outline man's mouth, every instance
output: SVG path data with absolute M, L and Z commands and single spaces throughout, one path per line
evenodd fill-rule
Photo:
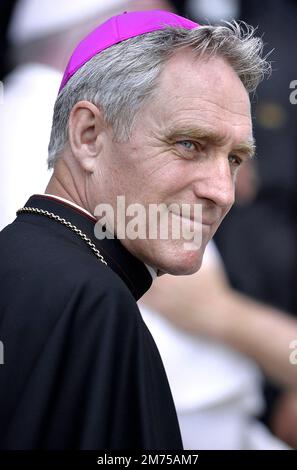
M 184 214 L 182 210 L 178 210 L 170 209 L 169 212 L 171 213 L 175 216 L 177 216 L 184 220 L 188 222 L 191 222 L 198 225 L 211 226 L 213 226 L 218 221 L 218 217 L 203 216 L 203 214 L 201 218 L 201 213 L 197 215 L 192 210 L 189 215 L 189 213 Z

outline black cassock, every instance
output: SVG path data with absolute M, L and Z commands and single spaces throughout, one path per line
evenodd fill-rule
M 0 365 L 0 449 L 182 449 L 182 444 L 175 409 L 163 365 L 154 341 L 142 319 L 136 302 L 151 285 L 151 277 L 146 267 L 126 250 L 118 240 L 97 240 L 94 235 L 94 219 L 67 204 L 45 196 L 32 196 L 26 205 L 53 212 L 75 225 L 93 241 L 108 263 L 108 267 L 102 264 L 84 241 L 67 227 L 42 215 L 20 214 L 15 221 L 0 233 L 0 337 L 4 351 L 4 364 Z

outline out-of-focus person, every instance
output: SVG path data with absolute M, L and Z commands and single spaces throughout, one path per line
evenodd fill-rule
M 297 336 L 297 322 L 274 308 L 254 301 L 236 292 L 229 286 L 220 257 L 214 245 L 208 244 L 201 270 L 190 278 L 165 276 L 156 280 L 150 290 L 141 300 L 141 312 L 159 348 L 168 376 L 177 411 L 185 449 L 283 450 L 288 448 L 286 444 L 275 437 L 257 418 L 265 410 L 265 402 L 262 394 L 263 372 L 278 384 L 294 391 L 297 387 L 297 375 L 296 368 L 289 360 L 290 352 L 289 345 Z
M 31 194 L 43 192 L 51 173 L 46 164 L 54 103 L 57 95 L 62 76 L 62 72 L 72 51 L 79 40 L 95 27 L 109 17 L 122 11 L 154 9 L 170 10 L 170 4 L 165 0 L 110 0 L 106 2 L 94 0 L 20 0 L 16 4 L 8 30 L 8 36 L 11 46 L 11 65 L 15 66 L 3 83 L 3 103 L 1 103 L 0 124 L 0 229 L 14 220 L 16 211 Z
M 297 387 L 297 374 L 294 365 L 289 362 L 289 345 L 297 335 L 297 322 L 288 317 L 285 313 L 241 295 L 230 287 L 225 273 L 223 263 L 215 245 L 212 241 L 207 247 L 200 272 L 190 278 L 166 276 L 157 280 L 140 302 L 142 314 L 158 345 L 167 371 L 177 411 L 185 448 L 244 450 L 283 450 L 288 448 L 286 442 L 294 447 L 294 442 L 286 440 L 288 432 L 285 425 L 281 425 L 284 442 L 274 436 L 257 418 L 265 411 L 266 404 L 262 391 L 264 371 L 274 381 L 288 389 L 293 401 Z M 245 204 L 253 200 L 257 194 L 258 180 L 254 161 L 244 163 L 237 176 L 236 187 L 236 203 Z M 288 417 L 285 409 L 280 409 L 277 419 L 283 424 Z

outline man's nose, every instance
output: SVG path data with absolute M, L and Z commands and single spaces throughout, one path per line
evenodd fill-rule
M 203 176 L 198 177 L 195 183 L 195 191 L 198 198 L 204 198 L 212 201 L 217 205 L 223 208 L 231 207 L 235 199 L 235 186 L 234 175 L 231 169 L 228 157 L 222 156 L 208 159 L 203 169 Z

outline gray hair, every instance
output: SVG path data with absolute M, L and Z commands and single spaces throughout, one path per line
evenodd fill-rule
M 105 50 L 93 57 L 78 70 L 69 80 L 58 96 L 54 108 L 53 122 L 49 146 L 48 167 L 52 168 L 56 160 L 63 150 L 68 140 L 68 123 L 70 112 L 74 105 L 81 100 L 87 100 L 102 109 L 106 122 L 112 126 L 115 139 L 120 141 L 128 139 L 131 131 L 134 119 L 144 102 L 152 95 L 157 84 L 158 79 L 166 61 L 179 50 L 189 46 L 197 56 L 219 55 L 227 60 L 237 74 L 248 92 L 253 92 L 264 77 L 271 69 L 267 56 L 263 56 L 263 42 L 261 38 L 254 36 L 255 29 L 245 23 L 238 23 L 234 21 L 220 26 L 205 25 L 192 30 L 170 27 L 128 39 Z

